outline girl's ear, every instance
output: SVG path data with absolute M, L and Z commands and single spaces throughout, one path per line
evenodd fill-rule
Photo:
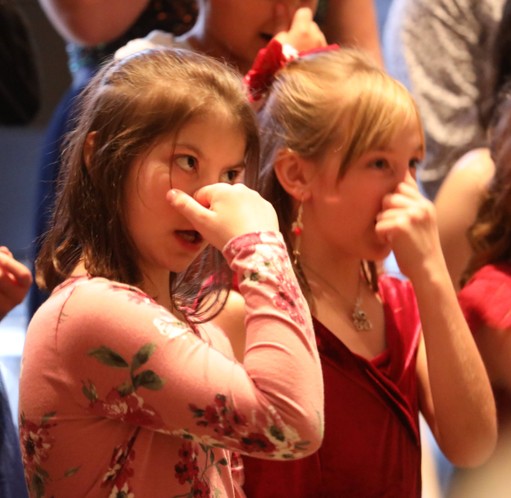
M 274 170 L 278 180 L 285 191 L 296 200 L 301 201 L 307 200 L 310 196 L 310 185 L 314 175 L 315 169 L 311 161 L 305 159 L 295 152 L 289 149 L 281 149 L 278 153 L 274 165 Z
M 85 163 L 85 167 L 86 166 L 88 170 L 90 166 L 90 161 L 94 150 L 95 142 L 96 131 L 92 131 L 87 134 L 86 139 L 84 143 L 83 150 L 83 159 Z

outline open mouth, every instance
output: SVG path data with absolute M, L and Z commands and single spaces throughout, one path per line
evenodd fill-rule
M 203 242 L 203 238 L 201 234 L 198 232 L 194 230 L 177 230 L 176 232 L 177 236 L 184 240 L 186 242 L 192 244 L 200 244 Z
M 272 39 L 274 35 L 273 35 L 269 33 L 260 33 L 260 38 L 261 38 L 267 43 Z

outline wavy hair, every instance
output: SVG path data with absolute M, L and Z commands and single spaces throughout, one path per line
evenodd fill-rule
M 135 246 L 127 230 L 123 212 L 125 181 L 134 160 L 146 154 L 165 136 L 175 137 L 188 122 L 216 109 L 226 110 L 246 137 L 245 164 L 247 185 L 256 186 L 259 157 L 259 142 L 257 126 L 253 112 L 247 102 L 239 75 L 222 63 L 206 56 L 185 50 L 173 49 L 160 49 L 142 52 L 118 61 L 113 61 L 101 68 L 80 97 L 80 107 L 74 128 L 67 138 L 52 225 L 44 240 L 36 265 L 38 284 L 50 291 L 67 278 L 79 261 L 83 260 L 89 274 L 137 286 L 141 283 L 142 277 L 137 261 Z M 172 280 L 181 282 L 180 300 L 188 302 L 193 299 L 205 275 L 209 273 L 216 275 L 217 290 L 231 281 L 219 252 L 209 247 L 182 278 Z M 84 146 L 89 132 L 95 132 L 94 145 L 86 166 L 84 158 Z
M 511 102 L 511 82 L 503 88 L 495 108 L 494 122 L 490 128 L 490 145 L 491 155 L 495 165 L 495 173 L 481 201 L 475 221 L 467 231 L 467 235 L 472 251 L 472 256 L 461 279 L 462 287 L 476 271 L 485 265 L 499 263 L 511 263 Z

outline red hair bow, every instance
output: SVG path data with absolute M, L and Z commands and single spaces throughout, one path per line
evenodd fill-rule
M 248 91 L 248 96 L 251 103 L 257 102 L 266 95 L 275 78 L 275 74 L 289 62 L 305 55 L 339 49 L 339 45 L 335 44 L 299 52 L 289 45 L 283 46 L 277 39 L 272 39 L 267 46 L 259 51 L 251 69 L 244 77 L 243 81 Z

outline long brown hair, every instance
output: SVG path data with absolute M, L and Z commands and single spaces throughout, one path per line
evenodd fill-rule
M 484 265 L 499 263 L 511 263 L 511 103 L 511 83 L 504 87 L 495 109 L 494 122 L 489 131 L 491 155 L 495 165 L 495 173 L 481 202 L 475 221 L 469 229 L 467 235 L 472 251 L 472 256 L 461 279 L 462 287 L 474 273 Z
M 143 52 L 119 61 L 112 61 L 101 69 L 84 91 L 74 130 L 69 134 L 63 156 L 63 166 L 59 180 L 59 189 L 51 228 L 45 238 L 36 266 L 38 283 L 50 291 L 67 278 L 82 258 L 89 274 L 133 285 L 141 284 L 142 275 L 137 265 L 136 250 L 128 232 L 122 210 L 124 186 L 129 170 L 135 159 L 149 152 L 164 135 L 176 136 L 180 129 L 194 118 L 219 108 L 228 111 L 245 135 L 247 144 L 245 153 L 246 183 L 254 186 L 257 180 L 259 145 L 257 126 L 253 113 L 246 100 L 239 75 L 222 63 L 203 55 L 184 50 L 161 49 Z M 213 271 L 223 286 L 230 278 L 220 276 L 226 271 L 214 249 L 208 249 L 193 266 L 193 272 Z M 93 149 L 85 165 L 84 146 L 89 132 L 95 132 Z M 187 293 L 186 288 L 182 292 L 191 299 L 195 291 Z M 202 273 L 192 280 L 199 282 L 204 277 Z

